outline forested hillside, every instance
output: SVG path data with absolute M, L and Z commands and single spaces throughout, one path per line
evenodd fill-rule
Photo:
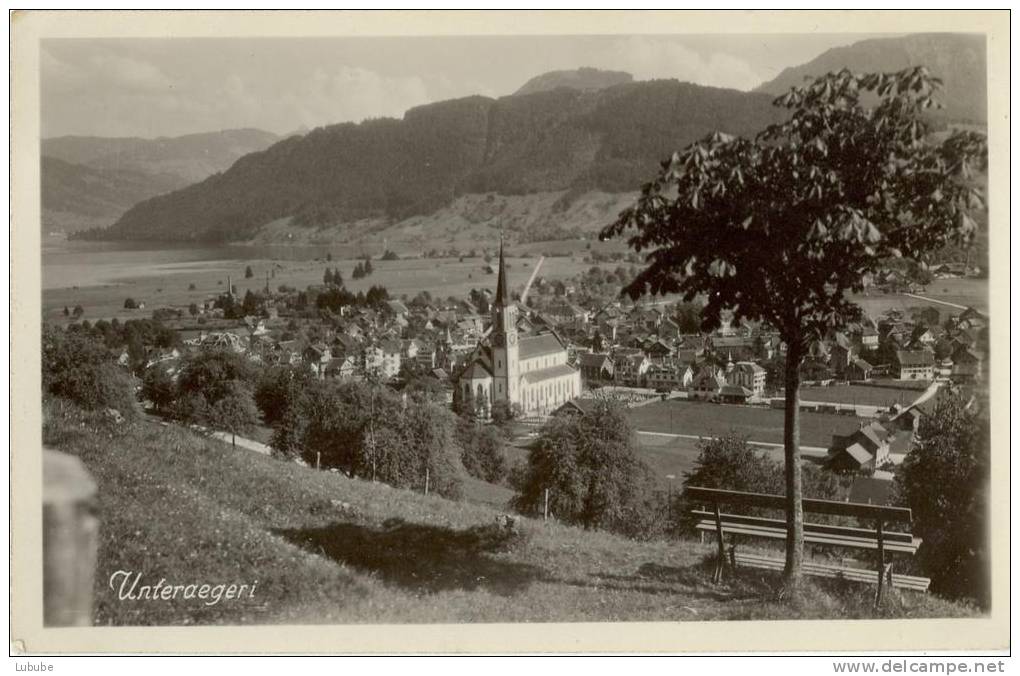
M 776 79 L 760 86 L 757 90 L 776 95 L 784 93 L 791 87 L 802 85 L 806 77 L 815 77 L 844 68 L 857 72 L 892 72 L 923 64 L 936 76 L 943 80 L 944 89 L 940 98 L 945 108 L 934 114 L 946 121 L 985 124 L 987 116 L 986 48 L 984 35 L 944 34 L 918 34 L 901 37 L 866 40 L 849 46 L 831 49 L 806 64 L 784 70 Z
M 106 231 L 88 233 L 92 238 L 229 241 L 249 238 L 267 223 L 292 215 L 297 225 L 320 227 L 367 218 L 399 219 L 435 211 L 462 194 L 488 192 L 515 194 L 572 189 L 618 192 L 637 190 L 667 153 L 715 130 L 749 135 L 779 118 L 781 112 L 771 105 L 771 96 L 663 80 L 618 85 L 595 92 L 564 88 L 497 99 L 475 96 L 410 109 L 402 120 L 381 119 L 329 126 L 281 141 L 266 150 L 243 157 L 229 171 L 170 194 L 156 197 L 135 206 Z
M 280 138 L 274 134 L 253 129 L 241 129 L 157 139 L 68 136 L 45 139 L 41 142 L 42 226 L 44 231 L 72 231 L 109 225 L 135 204 L 151 197 L 184 187 L 227 169 L 239 158 L 253 151 L 264 149 Z

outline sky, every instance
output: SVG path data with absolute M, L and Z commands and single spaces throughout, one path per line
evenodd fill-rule
M 43 41 L 40 89 L 43 138 L 72 135 L 160 137 L 247 127 L 285 134 L 324 125 L 380 117 L 401 117 L 411 106 L 476 94 L 494 97 L 510 95 L 532 77 L 545 72 L 585 66 L 630 72 L 637 80 L 671 78 L 706 85 L 748 90 L 777 76 L 784 68 L 805 63 L 828 49 L 879 36 L 870 34 L 819 34 L 753 35 L 410 37 L 137 39 L 51 39 Z

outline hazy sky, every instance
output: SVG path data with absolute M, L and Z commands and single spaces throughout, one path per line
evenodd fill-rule
M 43 136 L 80 135 L 157 137 L 251 126 L 283 134 L 302 128 L 382 116 L 398 117 L 415 105 L 474 94 L 496 97 L 511 94 L 533 76 L 547 71 L 587 66 L 631 72 L 636 79 L 671 78 L 709 85 L 747 90 L 776 76 L 783 68 L 803 63 L 830 48 L 877 36 L 858 34 L 757 35 L 469 37 L 261 39 L 51 39 L 42 42 L 41 107 Z

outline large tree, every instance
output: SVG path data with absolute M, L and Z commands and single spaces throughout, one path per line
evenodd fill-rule
M 541 512 L 545 505 L 545 493 L 549 490 L 549 508 L 558 519 L 590 529 L 628 530 L 627 522 L 640 510 L 643 497 L 650 485 L 651 470 L 639 459 L 633 434 L 622 405 L 609 399 L 597 399 L 590 411 L 583 415 L 555 416 L 547 422 L 529 451 L 525 476 L 521 480 L 514 501 L 515 507 L 525 513 Z
M 733 310 L 734 319 L 765 320 L 778 331 L 786 347 L 784 444 L 788 531 L 785 569 L 788 587 L 795 590 L 801 575 L 803 544 L 802 490 L 799 451 L 799 369 L 809 344 L 861 316 L 849 294 L 862 291 L 864 279 L 892 259 L 905 257 L 921 261 L 948 244 L 968 242 L 977 228 L 967 210 L 981 205 L 981 198 L 966 182 L 972 164 L 985 158 L 986 137 L 972 132 L 954 132 L 940 140 L 933 136 L 925 111 L 939 105 L 933 97 L 942 84 L 921 66 L 894 73 L 857 75 L 845 70 L 824 76 L 777 99 L 775 104 L 790 110 L 789 118 L 749 139 L 715 133 L 666 159 L 658 176 L 644 187 L 638 200 L 601 233 L 603 240 L 633 230 L 628 243 L 637 251 L 647 251 L 647 267 L 624 289 L 632 299 L 647 293 L 681 293 L 687 302 L 704 297 L 703 328 L 717 328 L 722 310 Z

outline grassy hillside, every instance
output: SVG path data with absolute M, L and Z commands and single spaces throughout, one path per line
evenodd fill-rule
M 59 403 L 46 403 L 45 444 L 80 457 L 98 482 L 101 542 L 97 570 L 95 620 L 98 625 L 136 625 L 292 623 L 690 620 L 811 617 L 875 617 L 869 587 L 811 586 L 804 602 L 795 608 L 775 601 L 776 578 L 751 573 L 720 586 L 711 585 L 704 561 L 712 548 L 693 542 L 634 542 L 605 534 L 523 519 L 519 534 L 511 537 L 494 525 L 498 510 L 468 502 L 457 503 L 308 469 L 215 442 L 179 428 L 144 422 L 115 427 Z M 164 577 L 168 584 L 258 582 L 254 598 L 207 605 L 194 599 L 166 601 L 122 600 L 108 587 L 109 576 L 119 570 L 140 572 L 151 585 Z M 893 592 L 880 617 L 967 616 L 973 610 L 926 595 Z
M 40 167 L 42 218 L 43 231 L 73 231 L 111 223 L 137 202 L 183 187 L 187 181 L 173 174 L 152 174 L 130 169 L 97 168 L 44 156 Z
M 597 232 L 616 218 L 621 211 L 632 205 L 637 193 L 607 193 L 599 191 L 569 191 L 563 190 L 514 195 L 491 193 L 472 193 L 459 196 L 445 206 L 428 214 L 411 216 L 394 222 L 379 218 L 310 228 L 298 225 L 290 218 L 277 220 L 259 229 L 252 242 L 258 244 L 351 244 L 359 251 L 392 248 L 397 251 L 426 252 L 432 249 L 491 249 L 502 233 L 513 243 L 534 243 L 534 251 L 545 252 L 553 248 L 549 243 L 585 237 L 595 241 Z M 567 251 L 577 251 L 586 244 L 574 241 Z

